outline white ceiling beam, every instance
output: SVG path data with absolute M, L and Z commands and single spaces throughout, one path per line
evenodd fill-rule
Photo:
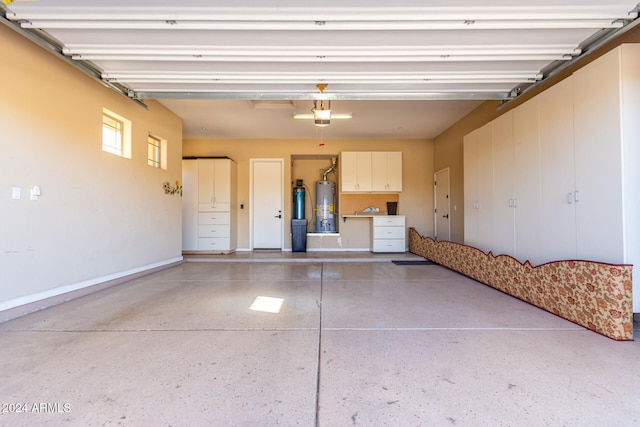
M 492 29 L 509 30 L 556 29 L 586 29 L 619 28 L 623 26 L 623 22 L 615 18 L 609 18 L 586 20 L 573 19 L 567 20 L 530 20 L 521 18 L 514 20 L 489 20 L 425 21 L 414 20 L 410 21 L 367 21 L 363 22 L 333 21 L 286 22 L 278 21 L 233 21 L 229 22 L 211 21 L 178 21 L 174 20 L 158 21 L 128 21 L 124 20 L 110 21 L 93 20 L 83 21 L 69 20 L 31 19 L 20 23 L 24 29 L 54 29 L 119 30 L 123 29 L 142 30 L 181 30 L 242 31 L 391 31 L 414 30 L 488 30 Z
M 166 72 L 154 70 L 144 71 L 123 71 L 113 70 L 102 74 L 102 78 L 133 78 L 144 77 L 152 79 L 254 79 L 260 78 L 277 81 L 281 80 L 292 81 L 313 79 L 336 78 L 356 80 L 367 79 L 394 79 L 398 80 L 411 79 L 455 79 L 484 78 L 543 78 L 537 70 L 521 71 L 516 72 L 499 70 L 493 71 L 452 71 L 430 72 L 346 72 L 342 73 L 332 72 L 325 73 L 307 72 L 257 73 L 240 71 L 234 72 L 218 73 L 205 71 L 197 72 Z
M 326 56 L 322 55 L 274 56 L 246 56 L 224 55 L 144 55 L 134 54 L 130 55 L 124 54 L 83 54 L 81 55 L 72 55 L 71 59 L 86 61 L 125 61 L 140 62 L 144 61 L 173 62 L 225 62 L 298 63 L 389 63 L 402 62 L 406 63 L 417 62 L 476 62 L 499 61 L 554 61 L 569 60 L 574 56 L 570 54 L 530 54 L 494 55 L 445 55 L 385 56 Z
M 579 55 L 582 50 L 570 45 L 488 45 L 470 46 L 466 45 L 454 46 L 330 46 L 214 46 L 146 45 L 66 45 L 63 49 L 63 53 L 67 55 L 155 55 L 170 56 L 174 55 L 237 56 L 340 56 L 352 57 L 364 55 L 377 56 L 409 56 L 494 55 Z
M 511 98 L 510 93 L 490 91 L 485 92 L 477 91 L 442 92 L 434 91 L 401 91 L 378 92 L 374 91 L 360 92 L 345 92 L 337 94 L 311 92 L 307 93 L 297 92 L 216 91 L 157 91 L 145 90 L 136 92 L 136 99 L 214 99 L 237 100 L 314 100 L 318 99 L 333 100 L 507 100 Z
M 108 6 L 78 5 L 71 7 L 49 6 L 45 4 L 32 5 L 16 2 L 10 8 L 7 17 L 14 20 L 44 20 L 123 21 L 127 20 L 150 21 L 180 20 L 187 21 L 277 21 L 285 22 L 310 21 L 454 21 L 477 20 L 502 20 L 509 21 L 526 19 L 533 20 L 575 20 L 628 19 L 637 17 L 637 11 L 628 11 L 628 3 L 592 5 L 541 5 L 531 4 L 524 6 L 513 5 L 487 6 L 461 6 L 447 7 L 379 6 L 355 7 L 326 5 L 315 7 L 304 6 L 288 7 L 279 6 L 275 7 L 218 7 L 214 6 L 196 7 L 185 5 L 166 7 L 123 6 L 116 8 Z
M 130 75 L 121 76 L 104 73 L 102 79 L 113 82 L 118 81 L 132 83 L 152 82 L 159 83 L 226 83 L 241 83 L 254 84 L 259 83 L 282 84 L 295 83 L 293 84 L 326 82 L 330 84 L 342 83 L 346 84 L 353 83 L 361 84 L 378 83 L 422 83 L 426 82 L 433 83 L 460 83 L 483 82 L 502 82 L 517 83 L 527 81 L 535 81 L 541 79 L 541 74 L 523 75 L 485 75 L 453 76 L 449 77 L 439 76 L 405 76 L 401 77 L 385 76 L 355 77 L 348 76 L 327 78 L 323 77 L 277 78 L 266 76 L 247 76 L 239 77 L 229 76 L 219 77 L 181 76 L 177 75 L 164 77 L 160 76 Z
M 243 79 L 241 80 L 232 79 L 222 80 L 216 80 L 162 79 L 133 78 L 125 79 L 110 78 L 105 80 L 115 83 L 116 82 L 130 84 L 137 83 L 180 84 L 206 84 L 210 85 L 221 84 L 273 84 L 273 81 L 260 79 L 250 80 Z M 428 79 L 402 80 L 401 84 L 453 84 L 473 84 L 496 83 L 509 83 L 516 84 L 537 81 L 533 78 L 529 79 L 519 79 L 513 78 L 507 79 L 503 78 L 487 79 L 475 79 L 471 78 L 469 79 L 432 80 Z M 282 85 L 292 83 L 301 84 L 303 83 L 312 84 L 320 82 L 325 82 L 329 84 L 368 84 L 378 85 L 394 83 L 400 83 L 396 80 L 389 79 L 381 80 L 374 80 L 370 79 L 358 81 L 342 79 L 320 80 L 310 80 L 292 82 L 284 81 L 276 82 Z

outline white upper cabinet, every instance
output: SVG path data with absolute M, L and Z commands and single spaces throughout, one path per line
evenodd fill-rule
M 402 152 L 372 152 L 372 191 L 383 192 L 402 192 Z
M 402 192 L 402 152 L 341 152 L 340 164 L 341 192 Z
M 341 186 L 342 192 L 368 192 L 372 191 L 372 175 L 371 152 L 342 152 L 340 160 L 340 170 Z
M 198 159 L 198 202 L 200 211 L 229 211 L 231 199 L 230 181 L 231 169 L 231 161 L 227 159 Z

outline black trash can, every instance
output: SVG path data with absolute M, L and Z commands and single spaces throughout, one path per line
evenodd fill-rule
M 292 219 L 292 252 L 306 252 L 307 221 L 306 219 Z
M 397 215 L 397 208 L 398 202 L 387 202 L 387 211 L 388 215 Z

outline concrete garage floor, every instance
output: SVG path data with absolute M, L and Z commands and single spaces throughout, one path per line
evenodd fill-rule
M 0 426 L 72 425 L 77 426 L 298 426 L 640 426 L 640 342 L 616 342 L 436 265 L 395 266 L 389 259 L 415 259 L 412 255 L 257 253 L 190 257 L 187 263 L 0 325 L 0 358 L 2 365 Z M 282 302 L 278 313 L 249 309 L 259 296 L 265 302 Z

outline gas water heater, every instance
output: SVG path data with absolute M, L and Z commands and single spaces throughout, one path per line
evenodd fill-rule
M 334 233 L 336 230 L 335 215 L 336 199 L 335 182 L 327 180 L 327 175 L 336 169 L 336 159 L 332 159 L 332 166 L 324 172 L 322 181 L 317 181 L 316 186 L 316 214 L 315 229 L 316 233 Z

